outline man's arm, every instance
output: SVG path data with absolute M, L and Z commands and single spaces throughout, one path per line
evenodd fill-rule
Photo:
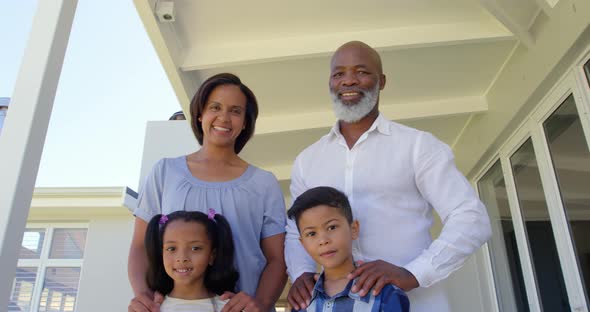
M 491 235 L 491 228 L 488 215 L 483 205 L 468 182 L 455 166 L 453 155 L 448 146 L 440 141 L 430 134 L 424 133 L 417 144 L 417 154 L 414 158 L 415 178 L 416 185 L 422 195 L 438 213 L 443 223 L 443 228 L 439 237 L 425 250 L 417 257 L 402 268 L 380 260 L 363 264 L 349 275 L 350 279 L 359 277 L 353 291 L 359 291 L 359 295 L 365 295 L 371 288 L 378 294 L 384 285 L 391 283 L 407 291 L 417 287 L 428 287 L 437 282 L 444 279 L 462 266 L 466 259 L 488 240 Z
M 291 287 L 288 294 L 288 303 L 296 310 L 301 310 L 307 308 L 311 300 L 312 293 L 315 283 L 315 278 L 316 266 L 314 261 L 307 253 L 301 244 L 299 237 L 299 233 L 293 220 L 287 220 L 287 236 L 285 250 L 285 256 L 287 260 L 287 267 L 292 283 Z
M 382 260 L 371 261 L 363 264 L 360 260 L 356 269 L 347 276 L 351 280 L 357 278 L 356 282 L 351 289 L 352 292 L 358 292 L 360 296 L 365 296 L 373 288 L 372 296 L 377 296 L 386 285 L 392 284 L 406 291 L 409 291 L 420 286 L 418 281 L 414 275 L 406 269 Z
M 491 236 L 491 227 L 488 215 L 485 207 L 465 177 L 455 166 L 453 154 L 449 147 L 430 134 L 425 133 L 421 139 L 420 146 L 423 152 L 416 157 L 417 161 L 414 166 L 416 171 L 415 178 L 416 184 L 421 194 L 432 206 L 440 216 L 443 226 L 441 233 L 435 241 L 416 258 L 405 266 L 417 279 L 421 287 L 428 287 L 437 282 L 444 279 L 463 265 L 467 258 L 480 248 Z
M 311 258 L 302 245 L 299 239 L 300 236 L 295 221 L 288 219 L 286 229 L 287 230 L 285 244 L 285 259 L 287 267 L 287 271 L 293 283 L 289 291 L 288 300 L 291 306 L 297 310 L 306 308 L 311 298 L 313 288 L 315 283 L 314 276 L 316 269 L 315 261 Z M 303 175 L 300 163 L 302 158 L 301 154 L 295 161 L 292 171 L 290 187 L 292 202 L 302 193 L 308 189 L 303 180 Z

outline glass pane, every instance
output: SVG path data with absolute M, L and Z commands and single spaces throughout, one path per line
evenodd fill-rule
M 497 295 L 499 300 L 500 310 L 505 312 L 514 311 L 529 311 L 527 296 L 518 252 L 512 218 L 509 206 L 507 193 L 500 163 L 498 160 L 481 179 L 478 183 L 478 188 L 481 199 L 487 208 L 492 224 L 492 238 L 488 243 L 493 269 Z
M 539 296 L 543 310 L 552 312 L 571 311 L 562 273 L 561 267 L 557 252 L 556 245 L 545 199 L 537 163 L 531 139 L 529 138 L 510 159 L 521 211 L 525 227 L 537 283 Z
M 45 229 L 26 229 L 23 234 L 23 238 L 20 251 L 19 252 L 19 259 L 39 259 L 41 254 L 43 244 L 45 235 Z
M 8 306 L 8 311 L 31 311 L 31 302 L 37 275 L 37 267 L 17 267 L 16 274 L 13 287 L 9 301 Z
M 83 259 L 87 229 L 54 229 L 49 258 L 54 259 Z
M 79 282 L 80 268 L 52 268 L 46 268 L 46 274 L 39 307 L 39 311 L 74 311 Z
M 588 287 L 590 283 L 590 239 L 590 154 L 573 96 L 571 94 L 552 115 L 545 121 L 544 126 L 553 164 L 559 185 L 563 205 L 567 215 L 578 262 L 586 290 L 586 294 L 590 298 Z

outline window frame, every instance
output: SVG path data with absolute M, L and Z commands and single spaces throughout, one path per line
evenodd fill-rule
M 587 78 L 583 66 L 590 61 L 590 46 L 582 55 L 574 64 L 553 86 L 539 102 L 535 108 L 524 118 L 510 136 L 501 143 L 494 153 L 487 157 L 480 168 L 473 177 L 472 183 L 479 193 L 478 184 L 499 158 L 501 163 L 508 196 L 509 205 L 512 215 L 514 228 L 517 235 L 517 243 L 529 305 L 531 311 L 538 311 L 542 310 L 529 247 L 511 166 L 510 157 L 530 138 L 532 142 L 541 177 L 542 186 L 556 242 L 558 255 L 563 273 L 564 280 L 572 310 L 577 312 L 580 308 L 586 311 L 590 300 L 585 294 L 568 220 L 563 205 L 557 179 L 545 135 L 543 124 L 563 103 L 569 95 L 573 96 L 583 129 L 586 143 L 590 149 L 590 82 Z M 491 250 L 486 246 L 486 260 L 488 276 L 488 283 L 494 288 L 490 295 L 497 301 L 493 303 L 497 312 L 501 299 L 496 292 L 493 269 L 491 265 Z
M 493 264 L 492 255 L 491 256 L 492 251 L 489 245 L 489 242 L 486 242 L 482 247 L 483 255 L 483 259 L 482 261 L 485 267 L 485 274 L 489 283 L 490 289 L 488 289 L 488 293 L 490 300 L 492 311 L 500 311 L 500 305 L 501 307 L 500 299 L 498 296 L 496 282 L 494 276 Z M 479 170 L 474 178 L 471 183 L 478 197 L 480 197 L 480 186 L 479 182 L 492 168 L 497 162 L 501 162 L 500 156 L 496 154 L 489 158 L 486 162 L 484 166 Z M 502 171 L 503 174 L 503 168 Z
M 81 222 L 75 223 L 48 223 L 32 222 L 26 224 L 25 231 L 29 229 L 45 229 L 45 235 L 39 259 L 18 259 L 17 264 L 17 268 L 22 267 L 33 267 L 37 268 L 37 274 L 33 288 L 31 300 L 31 312 L 37 312 L 40 307 L 40 301 L 44 285 L 46 272 L 47 268 L 58 267 L 70 267 L 79 268 L 82 273 L 84 259 L 86 252 L 90 228 L 88 223 Z M 86 242 L 84 248 L 84 256 L 79 259 L 50 259 L 49 255 L 55 229 L 87 229 Z M 78 291 L 80 285 L 81 273 L 78 282 Z M 14 289 L 14 283 L 10 293 L 11 297 Z M 76 303 L 78 298 L 79 292 L 76 293 Z M 76 304 L 73 309 L 76 311 Z
M 555 89 L 550 92 L 532 116 L 532 134 L 533 143 L 537 156 L 539 168 L 548 206 L 552 224 L 554 228 L 554 234 L 560 262 L 562 263 L 563 276 L 569 296 L 576 296 L 570 300 L 573 311 L 579 306 L 572 303 L 580 303 L 586 301 L 583 282 L 580 278 L 581 274 L 577 259 L 575 247 L 565 207 L 564 207 L 556 173 L 553 164 L 543 124 L 565 101 L 571 95 L 573 97 L 583 130 L 587 145 L 590 146 L 588 120 L 587 112 L 584 104 L 584 100 L 580 95 L 581 86 L 577 84 L 573 71 L 566 79 L 558 84 Z

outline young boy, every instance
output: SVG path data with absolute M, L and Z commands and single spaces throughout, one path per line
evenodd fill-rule
M 359 222 L 352 217 L 352 212 L 348 199 L 342 192 L 330 187 L 317 187 L 306 191 L 297 198 L 288 212 L 288 217 L 296 221 L 302 244 L 306 250 L 316 262 L 323 266 L 323 272 L 318 279 L 313 290 L 311 303 L 305 311 L 309 312 L 332 311 L 356 311 L 409 312 L 409 302 L 405 292 L 393 285 L 386 285 L 378 296 L 373 296 L 371 291 L 363 297 L 350 291 L 355 281 L 347 278 L 348 274 L 355 268 L 354 260 L 352 254 L 352 241 L 358 238 L 359 232 Z

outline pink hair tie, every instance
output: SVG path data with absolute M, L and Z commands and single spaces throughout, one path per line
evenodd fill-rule
M 164 215 L 161 215 L 159 222 L 159 224 L 163 225 L 164 224 L 168 221 L 168 219 L 167 215 L 163 214 Z
M 208 218 L 211 220 L 215 221 L 214 218 L 216 214 L 216 212 L 213 208 L 209 208 L 208 211 Z

